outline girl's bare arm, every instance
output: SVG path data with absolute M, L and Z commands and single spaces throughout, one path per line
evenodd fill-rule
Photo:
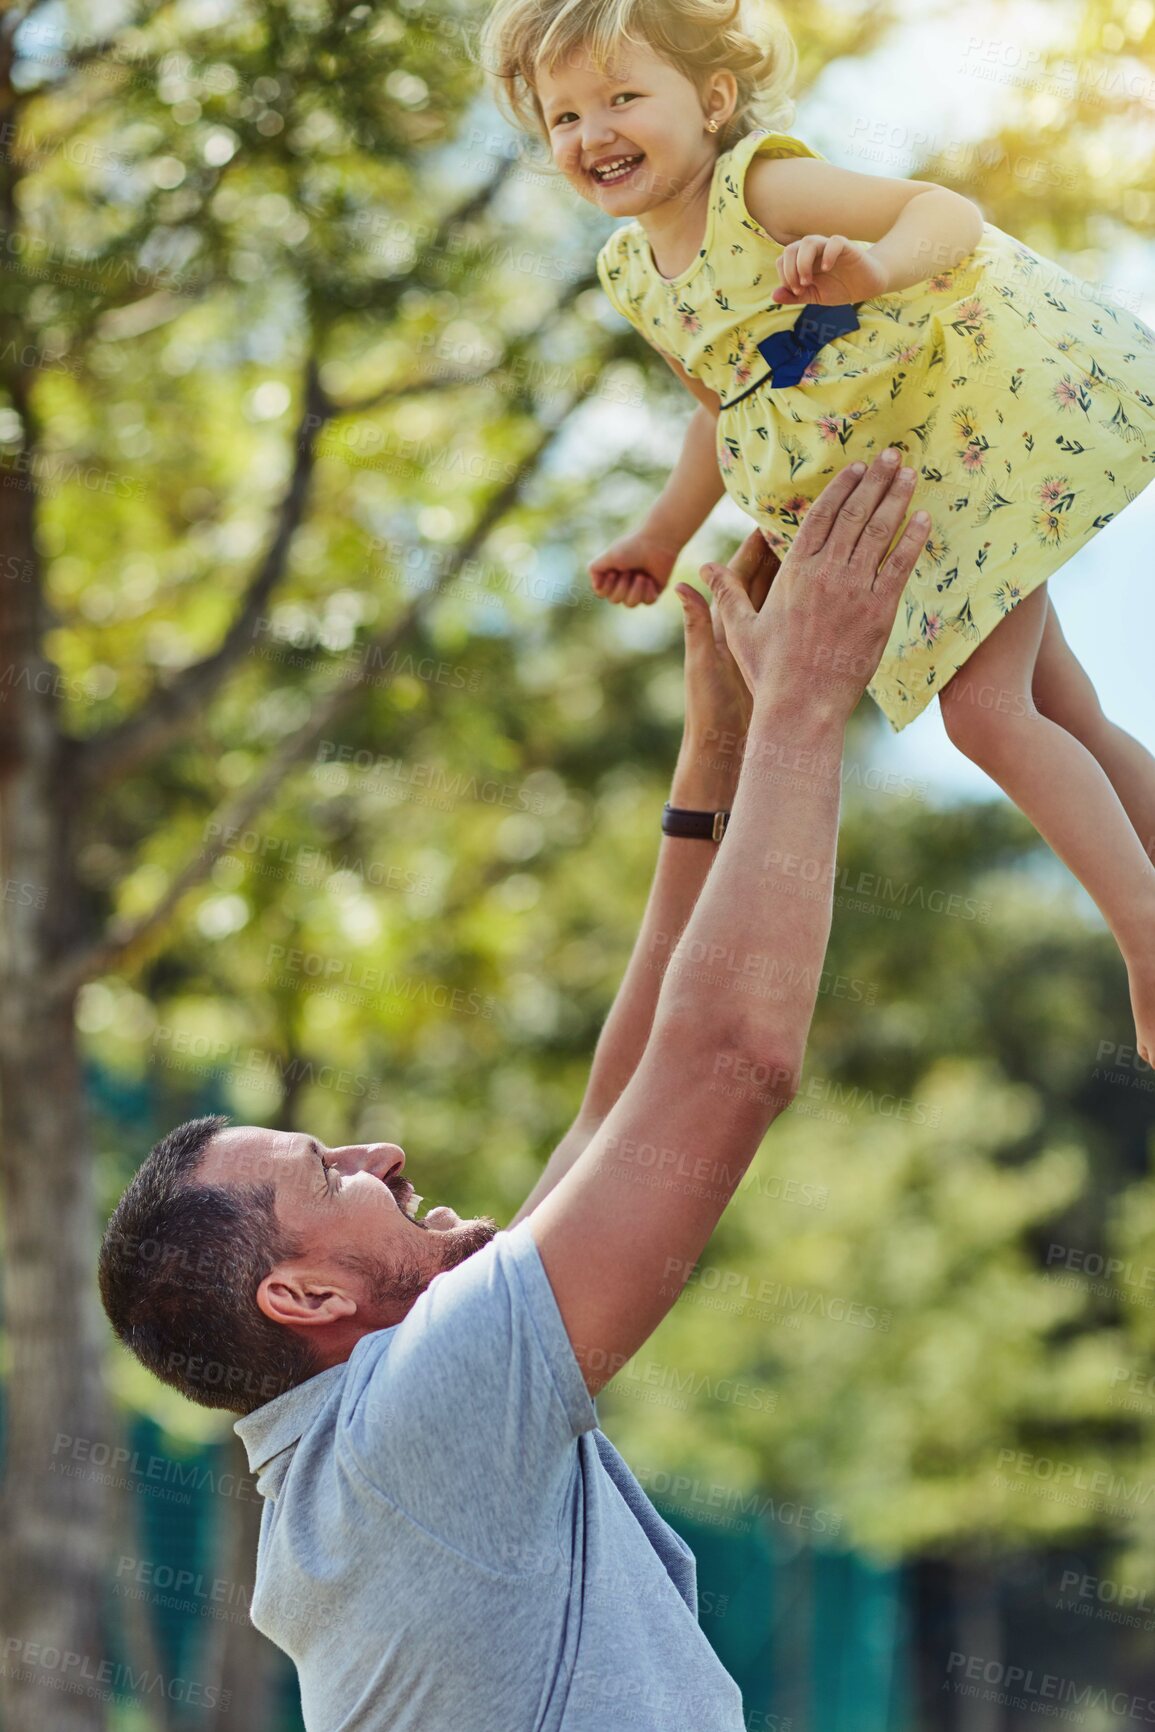
M 871 243 L 870 256 L 885 266 L 890 291 L 905 288 L 958 264 L 979 244 L 985 222 L 979 206 L 961 195 L 928 182 L 867 175 L 808 158 L 754 158 L 745 177 L 745 201 L 751 217 L 784 247 L 809 235 L 842 235 L 854 241 Z
M 701 405 L 689 422 L 679 458 L 665 486 L 647 516 L 645 529 L 680 550 L 699 528 L 724 491 L 716 453 L 716 423 L 721 403 L 717 394 L 685 371 L 679 363 L 663 351 L 659 351 L 677 376 Z

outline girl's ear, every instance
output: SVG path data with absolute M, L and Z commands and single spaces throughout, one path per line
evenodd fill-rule
M 737 105 L 738 91 L 737 81 L 731 71 L 720 69 L 710 75 L 703 93 L 703 107 L 707 121 L 716 123 L 710 130 L 718 130 L 731 118 Z

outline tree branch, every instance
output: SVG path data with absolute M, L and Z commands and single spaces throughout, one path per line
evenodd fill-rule
M 475 558 L 491 531 L 513 505 L 581 397 L 576 393 L 539 437 L 506 484 L 488 500 L 469 534 L 457 545 L 438 580 L 413 601 L 398 619 L 367 643 L 356 678 L 331 687 L 315 700 L 308 719 L 282 743 L 253 782 L 218 807 L 204 828 L 213 839 L 177 874 L 153 909 L 132 923 L 111 927 L 101 940 L 65 959 L 51 975 L 46 985 L 50 994 L 66 995 L 115 967 L 137 964 L 160 934 L 186 894 L 205 879 L 218 859 L 229 851 L 228 835 L 244 829 L 269 802 L 287 776 L 358 696 L 372 669 L 388 656 L 456 576 L 463 564 Z
M 462 380 L 414 382 L 402 387 L 390 386 L 354 403 L 338 403 L 320 385 L 315 357 L 308 362 L 302 414 L 296 434 L 297 458 L 292 479 L 280 507 L 276 536 L 252 580 L 227 635 L 216 651 L 185 669 L 164 685 L 159 685 L 132 715 L 79 745 L 79 769 L 85 789 L 100 788 L 127 773 L 177 739 L 195 721 L 252 644 L 252 628 L 285 571 L 291 539 L 303 518 L 309 480 L 314 466 L 316 439 L 323 425 L 334 419 L 361 414 L 401 397 L 456 384 L 478 383 L 497 374 L 511 359 L 510 350 L 489 370 Z M 553 306 L 546 329 L 553 324 L 594 279 L 590 277 L 571 285 Z
M 272 540 L 248 587 L 240 607 L 224 639 L 213 653 L 181 670 L 172 680 L 155 688 L 138 710 L 111 728 L 84 741 L 80 749 L 80 771 L 86 789 L 102 786 L 121 776 L 177 738 L 195 720 L 251 646 L 253 627 L 285 572 L 291 540 L 303 519 L 309 486 L 315 466 L 317 433 L 332 416 L 332 405 L 320 384 L 316 357 L 311 355 L 306 365 L 302 410 L 296 433 L 296 456 L 291 477 L 282 499 Z
M 433 394 L 451 389 L 468 387 L 489 382 L 524 353 L 524 341 L 517 341 L 510 344 L 496 361 L 482 370 L 471 372 L 428 374 L 398 383 L 389 384 L 357 401 L 334 404 L 334 418 L 358 415 L 411 396 Z M 547 318 L 537 325 L 531 335 L 536 341 L 553 330 L 559 319 L 573 304 L 580 294 L 597 283 L 597 274 L 592 272 L 574 282 L 556 301 Z

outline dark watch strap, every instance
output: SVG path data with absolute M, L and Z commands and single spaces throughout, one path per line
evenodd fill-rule
M 713 812 L 676 808 L 668 803 L 663 808 L 661 827 L 663 833 L 674 837 L 709 840 L 720 842 L 725 832 L 730 816 L 730 811 Z

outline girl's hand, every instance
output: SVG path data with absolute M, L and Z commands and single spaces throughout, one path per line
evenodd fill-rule
M 872 251 L 837 235 L 829 237 L 816 234 L 803 237 L 787 246 L 776 264 L 784 282 L 772 292 L 772 300 L 778 304 L 803 302 L 821 305 L 840 305 L 860 302 L 885 292 L 889 285 L 889 273 L 885 265 Z
M 671 803 L 707 809 L 728 805 L 736 782 L 752 711 L 752 696 L 727 644 L 720 608 L 712 609 L 706 596 L 685 582 L 674 586 L 684 611 L 686 724 Z M 758 528 L 746 539 L 727 567 L 738 580 L 756 611 L 760 610 L 781 565 Z
M 629 607 L 652 604 L 666 586 L 680 552 L 680 546 L 665 541 L 644 529 L 620 539 L 589 565 L 593 590 L 608 601 Z

